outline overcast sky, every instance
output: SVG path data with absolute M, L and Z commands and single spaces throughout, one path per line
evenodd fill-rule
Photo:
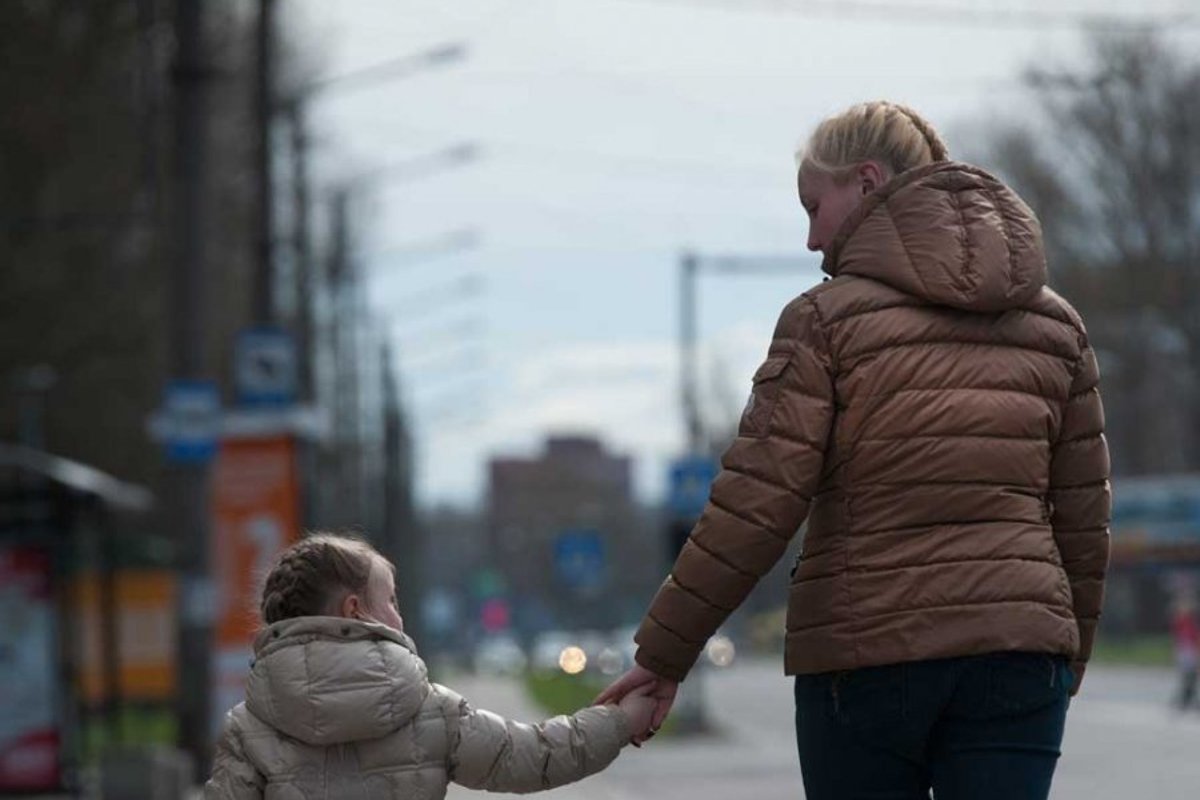
M 465 59 L 383 83 L 329 89 L 314 105 L 320 176 L 373 172 L 471 142 L 480 156 L 465 164 L 377 182 L 356 219 L 372 305 L 391 331 L 417 436 L 420 497 L 425 501 L 477 502 L 482 492 L 488 455 L 533 453 L 547 432 L 594 432 L 616 451 L 636 457 L 639 494 L 651 501 L 661 493 L 668 460 L 682 448 L 677 346 L 677 263 L 684 248 L 708 255 L 793 255 L 796 272 L 782 277 L 704 277 L 700 295 L 703 395 L 714 413 L 737 414 L 781 307 L 820 280 L 819 259 L 805 251 L 806 223 L 795 197 L 793 152 L 820 119 L 860 100 L 884 98 L 912 104 L 944 132 L 952 154 L 979 153 L 976 142 L 989 126 L 1027 112 L 1018 75 L 1036 57 L 1043 66 L 1078 59 L 1082 38 L 1068 16 L 1079 11 L 1166 14 L 1194 4 L 1166 1 L 991 2 L 878 0 L 842 3 L 793 0 L 285 0 L 279 4 L 315 73 L 338 75 L 453 42 L 467 46 Z M 423 258 L 413 245 L 476 233 L 475 247 Z M 1174 34 L 1196 44 L 1196 27 Z

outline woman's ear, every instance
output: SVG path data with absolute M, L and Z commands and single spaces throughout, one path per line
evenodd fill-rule
M 876 161 L 865 161 L 858 166 L 857 175 L 863 195 L 866 196 L 884 184 L 888 178 L 887 171 Z

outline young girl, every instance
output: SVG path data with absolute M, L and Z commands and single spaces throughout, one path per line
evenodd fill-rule
M 647 730 L 654 702 L 644 695 L 629 695 L 617 705 L 591 707 L 535 725 L 517 723 L 475 708 L 452 690 L 431 682 L 411 640 L 405 635 L 395 599 L 393 566 L 364 541 L 323 533 L 306 538 L 284 551 L 266 579 L 260 610 L 266 627 L 257 638 L 245 701 L 229 712 L 217 750 L 213 774 L 205 788 L 205 800 L 249 800 L 267 797 L 344 798 L 443 798 L 449 781 L 472 788 L 508 792 L 533 792 L 577 781 L 606 767 L 632 738 Z

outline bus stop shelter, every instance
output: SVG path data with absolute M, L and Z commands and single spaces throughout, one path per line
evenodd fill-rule
M 0 442 L 0 709 L 0 795 L 78 791 L 83 750 L 82 733 L 85 717 L 96 712 L 85 707 L 79 692 L 79 642 L 73 633 L 69 578 L 85 558 L 99 577 L 99 643 L 103 694 L 98 713 L 111 716 L 119 704 L 116 616 L 113 569 L 116 525 L 128 515 L 145 514 L 153 503 L 151 492 L 84 464 L 25 447 Z

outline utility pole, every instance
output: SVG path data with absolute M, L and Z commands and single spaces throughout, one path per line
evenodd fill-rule
M 358 274 L 352 259 L 349 208 L 351 193 L 347 187 L 336 189 L 331 202 L 331 250 L 327 275 L 332 308 L 330 332 L 333 361 L 333 400 L 334 412 L 331 465 L 337 476 L 333 482 L 336 490 L 325 510 L 340 507 L 343 515 L 338 524 L 361 524 L 365 507 L 363 500 L 363 457 L 361 437 L 362 418 L 361 397 L 361 373 L 358 362 L 360 355 Z
M 311 249 L 308 162 L 307 105 L 327 94 L 374 87 L 436 67 L 450 66 L 466 57 L 467 49 L 462 43 L 450 43 L 338 75 L 330 76 L 293 89 L 287 102 L 279 108 L 289 117 L 291 138 L 295 272 L 298 307 L 296 330 L 300 402 L 317 405 L 329 398 L 334 413 L 332 442 L 311 445 L 302 452 L 305 491 L 305 522 L 318 525 L 363 524 L 374 488 L 366 485 L 367 468 L 363 434 L 363 372 L 358 350 L 365 345 L 359 320 L 361 304 L 356 266 L 350 260 L 348 207 L 351 185 L 336 188 L 332 200 L 332 243 L 327 266 L 319 267 Z M 260 118 L 259 197 L 270 198 L 269 132 L 272 85 L 270 51 L 274 11 L 273 0 L 260 0 L 258 111 Z M 256 279 L 256 317 L 264 322 L 271 308 L 272 240 L 268 211 L 263 211 Z M 423 174 L 444 166 L 466 162 L 478 155 L 475 147 L 463 144 L 416 163 L 399 164 L 401 171 Z M 318 300 L 329 299 L 329 318 L 316 314 Z M 326 352 L 332 355 L 331 373 L 327 378 L 321 370 Z M 413 177 L 409 174 L 396 176 L 394 166 L 386 177 Z M 382 505 L 374 517 L 383 525 Z M 380 169 L 366 177 L 379 178 Z
M 274 317 L 274 196 L 272 158 L 272 126 L 274 110 L 274 38 L 275 0 L 259 0 L 259 11 L 256 35 L 256 77 L 254 104 L 257 134 L 256 167 L 257 193 L 257 220 L 256 257 L 253 287 L 253 319 L 260 324 L 270 323 Z
M 381 551 L 397 566 L 397 589 L 400 607 L 409 611 L 404 624 L 406 630 L 418 643 L 423 640 L 422 617 L 418 610 L 422 608 L 424 547 L 414 508 L 412 443 L 399 394 L 391 348 L 386 337 L 381 346 L 381 375 L 384 411 L 384 520 Z
M 318 401 L 316 355 L 315 289 L 319 285 L 312 253 L 310 226 L 311 210 L 308 158 L 310 141 L 308 134 L 305 102 L 302 95 L 297 94 L 284 106 L 289 125 L 291 147 L 293 222 L 292 243 L 297 304 L 294 327 L 296 345 L 298 397 L 301 406 L 315 407 Z M 321 474 L 318 447 L 316 442 L 301 440 L 297 442 L 300 463 L 301 503 L 301 525 L 306 528 L 314 528 L 320 506 L 316 495 Z
M 287 104 L 291 140 L 293 207 L 293 248 L 297 297 L 296 339 L 297 343 L 299 396 L 301 403 L 312 403 L 316 396 L 313 346 L 314 342 L 314 288 L 317 284 L 311 246 L 308 158 L 309 142 L 304 102 L 298 97 Z
M 704 443 L 697 388 L 697 273 L 699 266 L 699 258 L 691 252 L 685 252 L 679 262 L 680 318 L 680 357 L 681 397 L 685 426 L 687 454 L 699 454 Z
M 204 4 L 202 0 L 176 2 L 174 22 L 177 46 L 172 74 L 175 108 L 174 118 L 170 359 L 173 378 L 191 380 L 205 378 L 204 337 L 206 324 L 204 231 L 207 217 L 206 166 L 208 109 L 207 86 L 210 76 L 204 40 Z M 178 596 L 178 685 L 176 691 L 180 746 L 192 757 L 197 781 L 208 775 L 212 740 L 210 700 L 211 648 L 214 607 L 209 569 L 209 471 L 208 464 L 171 462 L 166 475 L 169 518 L 177 533 L 177 561 L 180 577 Z
M 686 250 L 679 260 L 680 331 L 679 346 L 680 353 L 681 403 L 686 435 L 686 452 L 690 455 L 706 454 L 709 443 L 705 434 L 699 401 L 698 380 L 698 280 L 701 270 L 711 274 L 740 275 L 794 275 L 806 266 L 805 261 L 798 257 L 764 255 L 702 256 Z
M 678 505 L 673 501 L 667 505 L 675 507 L 666 520 L 666 549 L 672 563 L 686 542 L 698 518 L 707 494 L 707 487 L 716 473 L 715 461 L 710 456 L 711 443 L 705 430 L 700 409 L 698 386 L 698 280 L 702 269 L 710 273 L 739 274 L 791 274 L 805 266 L 802 261 L 793 257 L 753 256 L 702 256 L 693 252 L 684 252 L 679 259 L 679 306 L 680 396 L 686 436 L 685 452 L 673 468 L 673 492 L 681 492 L 684 502 Z M 707 730 L 709 724 L 702 686 L 705 669 L 703 657 L 694 672 L 695 677 L 682 688 L 675 707 L 675 716 L 682 730 L 695 731 Z M 705 496 L 693 505 L 693 490 L 684 490 L 688 482 L 705 486 Z M 682 510 L 680 506 L 695 505 L 692 509 Z M 707 460 L 711 466 L 700 466 Z

